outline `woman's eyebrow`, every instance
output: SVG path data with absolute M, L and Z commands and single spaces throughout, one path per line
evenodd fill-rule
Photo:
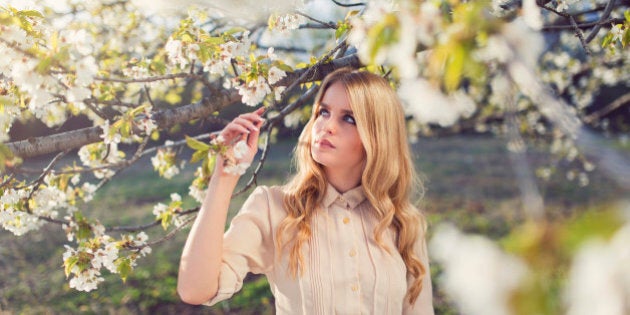
M 330 106 L 328 104 L 321 102 L 319 105 L 319 107 L 323 107 L 325 109 L 330 110 Z M 352 110 L 344 110 L 346 109 L 340 111 L 344 114 L 354 115 Z

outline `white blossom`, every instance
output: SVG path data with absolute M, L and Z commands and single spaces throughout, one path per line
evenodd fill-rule
M 620 315 L 627 314 L 630 295 L 630 252 L 628 245 L 630 241 L 630 224 L 625 224 L 613 237 L 609 242 L 599 239 L 590 240 L 580 248 L 574 258 L 569 274 L 569 279 L 564 293 L 568 315 Z
M 239 176 L 244 174 L 249 166 L 250 166 L 250 163 L 244 162 L 233 165 L 228 165 L 223 168 L 224 173 L 232 175 L 239 175 Z
M 282 99 L 282 94 L 286 89 L 286 87 L 284 86 L 277 86 L 279 87 L 275 87 L 274 90 L 275 100 L 277 101 L 281 101 Z
M 103 236 L 100 241 L 104 243 L 103 247 L 96 250 L 93 255 L 94 255 L 91 262 L 93 268 L 98 269 L 102 267 L 106 268 L 113 273 L 117 273 L 117 269 L 114 262 L 118 257 L 119 251 L 118 246 L 116 242 L 111 242 L 111 237 L 107 236 Z
M 444 225 L 438 227 L 434 236 L 430 242 L 430 251 L 435 259 L 444 266 L 443 283 L 444 287 L 448 294 L 453 297 L 462 313 L 473 315 L 504 315 L 512 314 L 509 306 L 511 294 L 517 289 L 528 272 L 526 265 L 519 259 L 503 252 L 491 241 L 483 237 L 464 235 L 452 225 Z
M 306 22 L 305 18 L 301 15 L 297 14 L 285 14 L 277 16 L 271 21 L 270 28 L 278 31 L 281 33 L 285 34 L 292 30 L 298 29 L 300 26 Z
M 104 281 L 104 278 L 100 277 L 100 272 L 95 269 L 90 268 L 83 271 L 75 273 L 73 278 L 69 282 L 69 286 L 79 291 L 89 292 L 93 290 L 97 289 L 99 283 Z M 75 268 L 79 268 L 75 266 Z
M 109 124 L 109 120 L 107 120 L 101 125 L 101 129 L 103 129 L 103 134 L 101 135 L 100 136 L 104 143 L 107 144 L 116 143 L 120 143 L 121 138 L 123 137 L 119 134 L 121 133 L 116 132 L 110 128 Z
M 247 154 L 249 150 L 249 148 L 245 140 L 241 140 L 235 144 L 233 149 L 234 157 L 239 160 L 244 158 Z
M 210 72 L 212 74 L 216 74 L 220 76 L 226 75 L 225 74 L 225 70 L 229 65 L 229 63 L 222 60 L 210 59 L 209 58 L 204 65 L 204 71 Z M 229 82 L 229 80 L 226 81 Z
M 173 202 L 179 202 L 181 201 L 181 197 L 180 195 L 176 193 L 172 193 L 171 195 L 170 193 L 170 197 Z
M 535 30 L 540 30 L 543 25 L 543 19 L 541 11 L 541 8 L 537 5 L 536 0 L 523 0 L 523 18 L 526 24 L 531 28 Z
M 469 117 L 476 109 L 474 102 L 463 93 L 457 93 L 452 96 L 448 97 L 432 86 L 426 81 L 422 79 L 416 79 L 414 80 L 406 80 L 402 82 L 398 92 L 401 99 L 406 105 L 407 112 L 413 114 L 414 118 L 423 123 L 436 123 L 442 126 L 449 126 L 455 123 L 461 117 Z
M 94 39 L 89 35 L 85 29 L 80 29 L 78 30 L 71 30 L 62 32 L 62 40 L 70 44 L 74 49 L 80 56 L 88 56 L 94 53 Z
M 284 125 L 289 128 L 297 128 L 301 121 L 302 117 L 302 112 L 299 110 L 295 110 L 285 116 L 284 119 Z
M 82 86 L 88 86 L 94 81 L 93 77 L 98 73 L 98 67 L 95 60 L 93 56 L 86 56 L 79 61 L 76 66 L 76 77 L 75 84 Z
M 612 26 L 610 32 L 613 36 L 612 41 L 613 43 L 622 40 L 624 32 L 623 29 L 623 25 L 621 24 L 617 24 Z
M 159 171 L 160 175 L 166 179 L 170 179 L 175 175 L 179 174 L 179 168 L 170 160 L 173 160 L 175 154 L 170 147 L 163 149 L 158 149 L 157 154 L 150 159 L 155 170 Z M 164 143 L 167 147 L 172 142 L 168 141 Z
M 182 42 L 179 40 L 175 40 L 170 37 L 165 46 L 165 48 L 168 57 L 172 64 L 180 67 L 180 69 L 184 69 L 189 63 L 189 62 L 185 55 L 184 55 Z
M 249 106 L 255 106 L 263 101 L 263 100 L 267 94 L 271 93 L 271 89 L 263 77 L 259 77 L 255 80 L 253 80 L 246 84 L 241 85 L 236 87 L 239 93 L 242 97 L 242 102 Z
M 168 207 L 167 205 L 162 203 L 159 203 L 154 206 L 152 213 L 157 217 L 161 216 L 162 214 L 167 212 L 168 211 Z
M 268 78 L 269 84 L 273 85 L 274 84 L 281 80 L 282 78 L 286 77 L 286 73 L 282 70 L 274 66 L 269 69 L 268 76 Z

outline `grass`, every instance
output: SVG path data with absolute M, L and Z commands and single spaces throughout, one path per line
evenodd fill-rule
M 142 313 L 171 314 L 250 314 L 273 313 L 273 300 L 264 277 L 251 277 L 242 291 L 232 299 L 212 307 L 194 307 L 180 302 L 175 291 L 179 255 L 186 237 L 186 231 L 178 233 L 174 239 L 154 247 L 151 255 L 138 261 L 140 265 L 124 284 L 116 275 L 105 274 L 106 281 L 100 285 L 99 290 L 90 293 L 78 292 L 69 288 L 63 272 L 61 259 L 65 237 L 58 226 L 48 225 L 40 230 L 18 238 L 6 231 L 0 232 L 0 313 L 99 313 L 133 314 Z M 505 236 L 515 224 L 523 220 L 521 196 L 504 142 L 495 137 L 460 137 L 424 139 L 413 145 L 416 162 L 427 188 L 425 196 L 420 204 L 427 216 L 430 226 L 445 221 L 452 221 L 465 231 L 481 233 L 496 239 Z M 170 193 L 176 192 L 184 197 L 185 206 L 196 206 L 186 192 L 196 166 L 188 166 L 172 180 L 162 180 L 153 172 L 149 158 L 144 158 L 134 167 L 124 171 L 98 193 L 94 201 L 81 207 L 83 211 L 105 223 L 124 225 L 135 225 L 153 220 L 151 210 L 156 203 L 168 201 Z M 539 183 L 550 216 L 564 216 L 622 197 L 622 190 L 596 171 L 591 176 L 591 184 L 584 188 L 558 177 Z M 293 143 L 283 142 L 275 145 L 258 180 L 259 184 L 270 185 L 282 183 L 290 176 L 289 158 Z M 436 285 L 435 309 L 442 314 L 457 314 L 451 304 Z M 542 166 L 552 161 L 543 148 L 533 147 L 528 156 L 533 167 Z M 231 214 L 235 213 L 246 197 L 240 195 L 231 205 Z M 154 239 L 165 233 L 159 226 L 152 229 L 149 234 Z M 440 268 L 434 264 L 432 271 L 434 275 L 439 274 Z

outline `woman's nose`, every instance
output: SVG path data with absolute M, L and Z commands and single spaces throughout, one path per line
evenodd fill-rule
M 334 134 L 337 128 L 337 127 L 333 119 L 326 119 L 328 120 L 324 121 L 323 130 L 324 131 L 329 134 Z

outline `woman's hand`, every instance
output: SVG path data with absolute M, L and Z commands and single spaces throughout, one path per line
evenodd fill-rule
M 260 128 L 265 120 L 261 116 L 265 108 L 261 107 L 255 111 L 249 113 L 241 114 L 233 120 L 221 131 L 220 135 L 226 145 L 230 146 L 229 151 L 229 156 L 233 156 L 236 164 L 244 164 L 249 165 L 253 160 L 258 148 L 258 140 L 260 133 Z M 223 157 L 218 156 L 216 167 L 221 168 L 216 170 L 224 171 L 225 163 Z M 244 140 L 244 144 L 237 144 Z

